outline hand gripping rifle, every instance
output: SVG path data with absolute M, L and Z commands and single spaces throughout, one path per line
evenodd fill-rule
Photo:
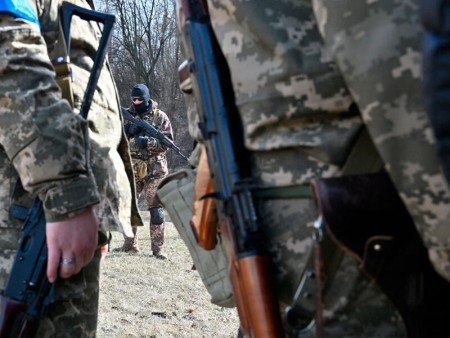
M 189 161 L 187 157 L 181 153 L 180 149 L 173 142 L 173 141 L 168 138 L 164 134 L 160 132 L 144 120 L 134 118 L 129 111 L 122 107 L 121 108 L 122 114 L 125 119 L 142 127 L 145 131 L 146 136 L 153 137 L 158 140 L 169 148 L 173 150 L 187 161 Z
M 41 201 L 36 197 L 30 209 L 14 204 L 11 209 L 12 216 L 24 221 L 22 228 L 23 232 L 12 268 L 4 292 L 0 296 L 1 303 L 0 324 L 0 337 L 35 337 L 38 329 L 40 320 L 46 313 L 49 304 L 55 301 L 54 284 L 50 283 L 47 277 L 47 265 L 48 251 L 45 232 L 46 226 L 46 221 Z M 66 43 L 69 51 L 70 37 L 70 23 L 72 15 L 77 15 L 86 20 L 91 20 L 104 23 L 103 32 L 81 108 L 79 113 L 83 118 L 87 118 L 100 73 L 108 47 L 115 19 L 114 15 L 102 13 L 80 7 L 64 1 L 62 6 L 63 28 Z
M 276 293 L 271 281 L 272 273 L 269 260 L 263 253 L 263 246 L 259 223 L 254 207 L 252 193 L 254 186 L 249 171 L 248 155 L 244 147 L 242 127 L 236 106 L 228 66 L 212 30 L 205 2 L 196 0 L 179 0 L 179 8 L 180 24 L 184 38 L 188 41 L 189 58 L 187 68 L 192 83 L 187 85 L 181 80 L 181 87 L 194 92 L 201 116 L 199 126 L 203 135 L 212 182 L 213 192 L 202 198 L 215 198 L 219 219 L 219 226 L 229 264 L 229 270 L 242 330 L 247 337 L 284 337 Z M 185 68 L 179 67 L 180 78 L 187 73 Z

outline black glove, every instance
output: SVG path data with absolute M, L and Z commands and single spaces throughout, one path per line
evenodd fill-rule
M 142 131 L 142 127 L 137 124 L 126 124 L 124 127 L 126 133 L 133 136 L 140 133 Z
M 149 140 L 147 137 L 139 136 L 135 138 L 135 141 L 137 145 L 140 149 L 147 149 L 148 144 L 148 140 Z

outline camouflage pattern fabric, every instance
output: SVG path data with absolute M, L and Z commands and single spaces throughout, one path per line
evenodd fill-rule
M 146 181 L 143 179 L 136 178 L 136 189 L 138 198 L 145 189 L 145 195 L 147 210 L 149 210 L 154 207 L 162 206 L 159 200 L 156 195 L 157 189 L 157 187 L 159 183 L 164 177 L 162 177 L 157 179 Z
M 309 1 L 285 1 L 277 2 L 261 1 L 257 7 L 254 2 L 222 1 L 208 1 L 214 30 L 230 67 L 237 105 L 244 125 L 246 147 L 254 153 L 254 176 L 260 185 L 266 187 L 295 185 L 309 182 L 312 178 L 338 176 L 340 167 L 345 161 L 357 134 L 362 129 L 362 122 L 356 110 L 350 108 L 353 101 L 340 74 L 322 42 Z
M 168 172 L 166 154 L 168 147 L 155 138 L 151 137 L 148 142 L 147 154 L 143 155 L 140 150 L 135 141 L 135 137 L 142 135 L 144 136 L 143 130 L 141 133 L 129 139 L 131 157 L 145 161 L 149 161 L 148 166 L 148 173 L 144 180 L 152 180 L 166 176 Z M 149 111 L 142 114 L 136 113 L 132 105 L 128 110 L 133 116 L 135 118 L 144 120 L 171 140 L 173 141 L 173 135 L 171 123 L 166 113 L 158 109 L 158 103 L 150 99 L 151 103 L 151 107 Z M 124 124 L 129 124 L 129 121 L 125 121 Z
M 123 131 L 119 102 L 114 82 L 108 64 L 103 68 L 87 122 L 78 115 L 99 40 L 100 26 L 73 18 L 71 30 L 72 42 L 71 54 L 72 68 L 76 80 L 73 84 L 75 107 L 74 112 L 66 100 L 62 100 L 60 91 L 55 81 L 55 73 L 50 61 L 59 28 L 58 13 L 59 1 L 50 0 L 30 1 L 40 17 L 41 31 L 37 25 L 0 12 L 0 78 L 0 206 L 0 289 L 4 289 L 21 235 L 21 222 L 11 217 L 9 210 L 12 203 L 28 207 L 34 196 L 39 196 L 43 202 L 46 220 L 54 222 L 67 219 L 81 212 L 88 206 L 95 204 L 94 209 L 98 217 L 101 232 L 120 231 L 132 235 L 131 224 L 142 224 L 134 196 L 134 180 L 127 140 Z M 84 332 L 76 336 L 95 336 L 97 301 L 90 302 L 98 291 L 98 262 L 90 262 L 97 268 L 83 267 L 84 279 L 74 276 L 66 280 L 57 280 L 57 301 L 42 327 L 42 336 L 73 336 L 70 332 Z M 63 301 L 61 297 L 66 293 L 64 285 L 78 290 L 77 295 L 86 295 L 79 301 Z M 87 0 L 76 0 L 76 4 L 89 8 Z M 24 189 L 15 186 L 19 176 Z M 62 324 L 53 323 L 55 318 Z M 15 189 L 14 199 L 10 198 Z M 56 329 L 46 329 L 54 325 Z
M 165 222 L 162 223 L 158 225 L 154 224 L 150 221 L 150 227 L 151 245 L 151 249 L 153 253 L 153 255 L 158 256 L 162 255 L 163 251 L 164 251 L 165 237 Z
M 37 337 L 56 337 L 60 338 L 85 337 L 94 338 L 96 335 L 96 331 L 98 312 L 99 290 L 100 261 L 101 257 L 100 249 L 97 249 L 91 262 L 83 268 L 79 274 L 73 276 L 68 279 L 58 279 L 56 288 L 57 302 L 49 306 L 47 316 L 42 319 L 39 329 L 37 333 Z
M 163 206 L 156 195 L 158 183 L 164 178 L 164 176 L 157 179 L 146 181 L 136 177 L 136 183 L 137 199 L 144 190 L 146 199 L 147 211 L 154 207 Z M 156 225 L 150 221 L 151 250 L 158 255 L 163 252 L 165 240 L 165 221 L 162 224 Z M 127 251 L 133 251 L 138 250 L 138 243 L 137 226 L 133 226 L 134 237 L 130 237 L 124 236 L 124 242 L 122 250 Z
M 450 280 L 450 194 L 435 151 L 435 139 L 423 105 L 421 82 L 421 46 L 424 31 L 421 22 L 419 8 L 420 0 L 400 1 L 384 0 L 369 2 L 314 0 L 314 7 L 321 32 L 329 49 L 336 61 L 360 109 L 364 121 L 385 163 L 388 171 L 415 223 L 429 251 L 430 257 L 437 271 Z M 363 55 L 354 51 L 364 51 Z

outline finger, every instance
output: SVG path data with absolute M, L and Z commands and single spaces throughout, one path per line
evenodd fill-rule
M 75 273 L 76 267 L 76 259 L 74 255 L 72 254 L 67 253 L 63 253 L 62 258 L 60 265 L 59 276 L 62 278 L 68 278 Z
M 51 245 L 49 245 L 48 250 L 47 272 L 47 276 L 50 282 L 51 283 L 52 283 L 56 280 L 57 276 L 58 268 L 60 263 L 61 253 L 59 249 L 55 248 Z

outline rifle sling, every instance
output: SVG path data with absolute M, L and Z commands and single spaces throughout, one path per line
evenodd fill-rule
M 312 194 L 311 189 L 309 183 L 308 184 L 293 186 L 281 187 L 261 188 L 253 192 L 254 198 L 262 200 L 269 199 L 278 199 L 301 198 L 312 198 Z
M 61 21 L 62 16 L 60 14 L 59 22 L 59 26 L 58 39 L 55 44 L 52 63 L 55 70 L 57 83 L 61 90 L 62 97 L 68 101 L 72 108 L 74 107 L 74 101 L 72 84 L 73 80 L 72 71 L 71 72 L 69 51 L 67 50 L 66 43 L 64 35 L 63 28 Z M 73 3 L 73 0 L 61 0 L 60 5 L 65 1 Z
M 341 171 L 341 176 L 345 176 L 362 174 L 375 173 L 380 171 L 383 166 L 383 162 L 376 149 L 366 129 L 364 128 L 358 137 Z M 280 187 L 259 188 L 253 192 L 254 198 L 262 200 L 269 199 L 309 198 L 313 197 L 309 183 L 305 183 L 306 184 L 292 186 Z

